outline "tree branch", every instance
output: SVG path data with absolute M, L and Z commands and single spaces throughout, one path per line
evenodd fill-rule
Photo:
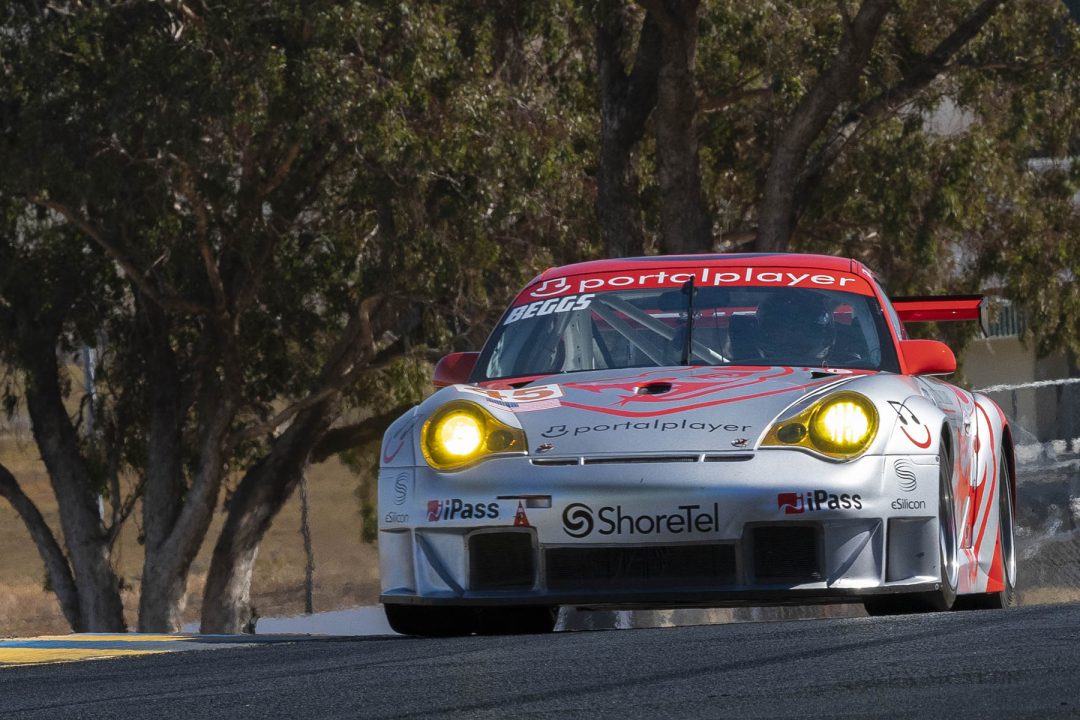
M 336 454 L 377 440 L 388 427 L 399 417 L 414 405 L 410 402 L 353 424 L 330 429 L 313 449 L 310 456 L 310 462 L 314 464 L 324 462 Z
M 659 27 L 665 35 L 669 35 L 677 33 L 677 28 L 674 20 L 662 0 L 636 0 L 638 4 L 652 15 Z
M 69 562 L 51 530 L 36 506 L 23 492 L 15 478 L 7 468 L 0 464 L 0 497 L 6 498 L 23 521 L 44 563 L 52 587 L 58 599 L 66 620 L 73 630 L 77 632 L 83 630 L 82 625 L 78 594 Z
M 282 184 L 294 181 L 305 190 L 294 205 L 298 207 L 308 207 L 318 192 L 321 184 L 337 164 L 346 156 L 348 149 L 344 146 L 317 165 L 315 160 L 323 156 L 330 145 L 317 145 L 315 150 L 301 158 L 299 170 L 295 168 L 297 157 L 294 153 L 288 160 L 289 170 L 283 171 L 279 168 Z M 256 260 L 241 273 L 234 283 L 232 310 L 238 318 L 255 301 L 267 268 L 273 260 L 273 253 L 286 228 L 278 229 L 272 222 L 268 227 L 267 238 L 256 254 Z M 272 219 L 280 219 L 288 226 L 296 222 L 296 212 L 291 212 L 287 218 L 276 210 Z M 287 197 L 294 188 L 286 187 L 283 192 Z M 294 147 L 298 152 L 299 146 Z M 314 165 L 314 169 L 307 168 Z
M 852 22 L 849 10 L 848 11 L 846 0 L 836 0 L 837 9 L 841 16 L 845 32 L 850 34 L 852 31 Z
M 258 195 L 260 198 L 264 198 L 280 186 L 288 176 L 294 163 L 298 156 L 300 151 L 300 143 L 293 143 L 286 152 L 285 157 L 272 177 L 264 184 L 260 187 Z
M 180 171 L 181 191 L 185 196 L 195 218 L 196 230 L 196 239 L 199 251 L 215 301 L 215 309 L 218 316 L 224 323 L 228 323 L 228 299 L 218 265 L 209 241 L 209 220 L 200 194 L 196 189 L 195 182 L 190 166 L 177 158 Z
M 893 111 L 912 100 L 916 95 L 927 87 L 948 68 L 951 61 L 981 30 L 1003 4 L 1005 0 L 985 0 L 965 18 L 927 55 L 911 66 L 899 81 L 850 112 L 800 175 L 800 190 L 815 184 L 857 133 L 860 127 L 885 114 Z
M 315 387 L 310 394 L 277 413 L 267 421 L 251 426 L 236 434 L 229 444 L 230 449 L 273 432 L 298 414 L 331 398 L 362 374 L 381 367 L 362 360 L 365 353 L 370 361 L 377 357 L 373 342 L 373 334 L 371 329 L 370 314 L 375 305 L 382 302 L 382 296 L 372 296 L 361 301 L 358 311 L 351 319 L 338 342 L 329 354 Z M 392 361 L 393 356 L 384 362 Z M 358 346 L 362 349 L 358 354 Z
M 142 497 L 145 486 L 145 478 L 142 478 L 128 497 L 120 504 L 118 508 L 114 509 L 112 522 L 107 530 L 108 536 L 108 543 L 110 548 L 114 546 L 126 521 L 131 515 L 134 510 L 138 500 Z
M 786 251 L 797 222 L 799 179 L 804 170 L 808 154 L 840 104 L 853 95 L 860 75 L 867 63 L 885 18 L 893 7 L 895 0 L 863 0 L 857 13 L 850 23 L 850 30 L 842 37 L 836 57 L 814 82 L 795 108 L 780 134 L 772 153 L 763 186 L 759 212 L 759 232 L 756 249 L 763 251 Z
M 844 122 L 847 125 L 896 107 L 910 100 L 916 94 L 930 84 L 948 64 L 955 55 L 975 37 L 1003 4 L 1005 0 L 984 0 L 970 15 L 960 22 L 954 30 L 936 46 L 932 52 L 913 65 L 899 82 L 872 98 L 848 115 Z
M 703 114 L 708 114 L 721 111 L 745 100 L 771 97 L 774 93 L 773 88 L 765 87 L 764 88 L 744 89 L 737 90 L 722 96 L 708 98 L 701 101 L 700 110 Z
M 181 300 L 174 296 L 163 296 L 153 289 L 145 277 L 123 253 L 105 238 L 103 233 L 63 204 L 43 196 L 30 197 L 31 202 L 37 205 L 57 212 L 92 240 L 115 262 L 119 265 L 126 277 L 150 300 L 164 309 L 195 315 L 208 315 L 208 309 L 200 305 Z

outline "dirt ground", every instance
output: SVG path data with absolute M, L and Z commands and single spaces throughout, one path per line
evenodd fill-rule
M 377 548 L 361 540 L 360 505 L 355 493 L 359 478 L 334 459 L 310 469 L 308 476 L 312 540 L 315 565 L 313 604 L 316 612 L 378 602 Z M 69 632 L 53 594 L 44 589 L 44 567 L 22 522 L 8 504 L 0 500 L 0 637 Z M 261 548 L 254 575 L 252 591 L 253 604 L 261 617 L 294 615 L 304 612 L 304 552 L 300 532 L 300 495 L 296 492 L 274 523 Z M 56 502 L 38 452 L 27 430 L 0 435 L 0 457 L 54 528 L 58 525 Z M 139 520 L 137 510 L 116 544 L 117 566 L 127 588 L 138 589 L 142 560 L 142 547 L 137 543 Z M 201 595 L 212 549 L 225 514 L 219 513 L 193 566 L 188 588 L 185 622 L 195 622 L 199 618 Z M 137 618 L 137 594 L 131 589 L 124 593 L 127 623 L 134 629 Z

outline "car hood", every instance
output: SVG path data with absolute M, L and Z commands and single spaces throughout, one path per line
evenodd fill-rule
M 479 402 L 509 422 L 517 421 L 526 432 L 531 453 L 549 456 L 697 452 L 738 452 L 752 449 L 774 420 L 784 409 L 811 393 L 817 393 L 871 372 L 865 371 L 830 370 L 790 367 L 685 367 L 596 371 L 538 378 L 521 387 L 504 389 L 459 385 L 447 388 L 428 399 L 431 406 L 421 409 L 431 411 L 444 402 L 461 397 Z

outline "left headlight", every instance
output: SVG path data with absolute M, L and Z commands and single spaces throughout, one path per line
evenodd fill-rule
M 443 471 L 460 469 L 490 455 L 503 454 L 524 454 L 527 450 L 526 438 L 523 431 L 503 423 L 478 404 L 463 400 L 457 400 L 440 407 L 424 424 L 421 433 L 421 446 L 424 457 L 433 468 Z
M 856 392 L 845 391 L 830 395 L 814 403 L 794 416 L 774 424 L 762 442 L 762 446 L 802 447 L 837 460 L 850 460 L 863 453 L 876 436 L 879 421 L 877 409 L 868 398 Z

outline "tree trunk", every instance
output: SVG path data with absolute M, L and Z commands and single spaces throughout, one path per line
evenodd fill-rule
M 118 579 L 111 565 L 110 542 L 99 509 L 98 494 L 81 454 L 77 435 L 65 408 L 59 382 L 59 368 L 55 352 L 54 333 L 41 333 L 42 339 L 27 349 L 33 360 L 25 365 L 31 369 L 27 375 L 26 398 L 35 440 L 47 468 L 58 503 L 61 524 L 77 590 L 80 628 L 93 632 L 121 632 L 126 630 Z
M 518 0 L 500 0 L 495 7 L 492 46 L 492 68 L 495 75 L 503 77 L 510 85 L 521 86 L 527 80 L 527 49 L 524 42 L 522 9 Z
M 203 598 L 201 633 L 238 633 L 253 628 L 254 616 L 250 601 L 250 589 L 253 570 L 261 541 L 272 522 L 299 483 L 311 451 L 330 425 L 333 405 L 330 401 L 323 401 L 299 414 L 285 432 L 275 440 L 269 453 L 248 470 L 231 499 L 228 516 L 214 549 Z
M 87 629 L 83 623 L 78 592 L 68 561 L 48 525 L 33 502 L 22 491 L 14 477 L 6 467 L 0 464 L 0 497 L 6 498 L 22 519 L 44 563 L 51 587 L 57 598 L 65 618 L 73 632 L 83 632 Z
M 180 569 L 177 564 L 160 557 L 160 553 L 146 553 L 142 573 L 138 625 L 139 632 L 154 633 L 175 633 L 181 631 L 182 615 L 185 606 L 187 583 L 187 572 L 191 565 Z
M 250 602 L 250 584 L 255 561 L 261 541 L 272 522 L 299 482 L 312 451 L 324 436 L 334 419 L 341 390 L 358 368 L 366 367 L 381 356 L 375 351 L 374 339 L 385 326 L 372 322 L 372 313 L 385 306 L 383 296 L 369 296 L 358 303 L 356 310 L 328 355 L 310 398 L 320 398 L 294 415 L 287 429 L 272 441 L 269 452 L 248 470 L 232 497 L 227 518 L 214 549 L 203 598 L 201 631 L 211 633 L 234 633 L 253 628 L 254 618 Z
M 166 633 L 179 631 L 186 589 L 187 569 L 179 567 L 167 544 L 183 506 L 184 482 L 182 463 L 182 431 L 185 415 L 181 395 L 181 383 L 175 357 L 169 343 L 169 322 L 164 312 L 154 304 L 141 300 L 139 308 L 141 323 L 141 340 L 146 349 L 145 356 L 151 397 L 145 490 L 143 496 L 144 562 L 142 575 L 138 625 L 141 632 Z
M 308 490 L 308 482 L 306 473 L 302 473 L 300 481 L 301 515 L 301 527 L 300 532 L 302 537 L 305 554 L 305 577 L 304 586 L 305 614 L 313 614 L 313 585 L 315 564 L 310 527 L 310 514 Z
M 645 244 L 637 175 L 633 161 L 633 152 L 643 136 L 647 118 L 655 106 L 660 52 L 660 34 L 655 22 L 648 16 L 642 24 L 634 66 L 629 74 L 624 69 L 620 49 L 631 31 L 625 5 L 621 0 L 605 0 L 598 6 L 596 27 L 601 110 L 601 142 L 597 181 L 597 213 L 606 254 L 615 257 L 643 254 Z
M 156 548 L 146 547 L 143 599 L 140 604 L 140 629 L 149 632 L 176 632 L 180 627 L 180 617 L 184 608 L 187 578 L 192 564 L 204 540 L 218 504 L 225 467 L 225 446 L 230 425 L 235 415 L 235 402 L 224 388 L 215 385 L 214 389 L 205 389 L 200 404 L 200 435 L 198 463 L 190 488 L 184 496 L 179 513 L 168 536 Z
M 657 145 L 658 179 L 660 188 L 662 232 L 665 252 L 677 254 L 711 251 L 712 247 L 711 219 L 702 192 L 696 123 L 698 102 L 694 71 L 697 41 L 699 0 L 655 0 L 643 4 L 656 14 L 662 37 L 656 113 L 654 122 Z
M 799 182 L 804 173 L 809 150 L 822 134 L 829 120 L 843 102 L 853 96 L 857 88 L 858 78 L 866 64 L 883 22 L 893 5 L 893 0 L 864 0 L 856 16 L 847 22 L 836 58 L 813 84 L 798 104 L 776 142 L 766 174 L 758 212 L 759 223 L 756 250 L 764 252 L 783 252 L 788 250 L 802 204 Z

